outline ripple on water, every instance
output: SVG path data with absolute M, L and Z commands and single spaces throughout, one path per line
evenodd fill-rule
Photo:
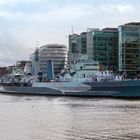
M 140 133 L 139 135 L 140 127 L 140 110 L 139 112 L 140 104 L 140 100 L 121 100 L 113 99 L 95 98 L 91 98 L 57 97 L 28 96 L 18 96 L 0 95 L 0 127 L 1 132 L 0 139 L 7 140 L 15 139 L 30 140 L 48 140 L 46 139 L 53 140 L 57 139 L 64 140 L 84 140 L 82 139 L 91 140 L 98 140 L 102 139 L 104 140 L 108 139 L 113 140 L 123 140 L 140 139 Z

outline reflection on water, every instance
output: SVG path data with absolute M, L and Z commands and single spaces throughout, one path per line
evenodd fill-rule
M 125 140 L 140 139 L 140 100 L 122 100 L 114 99 L 92 98 L 56 97 L 27 96 L 18 96 L 0 95 L 0 139 L 3 140 L 100 140 L 104 140 L 108 139 L 113 140 Z

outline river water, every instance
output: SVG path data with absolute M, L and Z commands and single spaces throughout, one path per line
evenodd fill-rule
M 0 94 L 0 140 L 140 140 L 140 100 L 122 100 L 118 99 L 98 98 L 90 98 L 68 97 L 30 96 L 13 96 L 8 95 Z

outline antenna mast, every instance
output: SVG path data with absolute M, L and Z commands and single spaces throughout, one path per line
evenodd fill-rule
M 73 31 L 73 25 L 72 28 L 72 36 L 74 34 Z
M 39 41 L 37 39 L 36 44 L 36 50 L 39 46 Z

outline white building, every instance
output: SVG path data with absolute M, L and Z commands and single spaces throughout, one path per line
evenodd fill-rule
M 38 60 L 39 72 L 40 70 L 43 74 L 47 74 L 47 62 L 48 60 L 52 60 L 53 62 L 54 74 L 60 73 L 62 69 L 64 69 L 66 67 L 68 56 L 67 51 L 67 47 L 65 45 L 57 44 L 48 44 L 43 46 L 42 45 L 39 49 L 38 47 L 38 53 L 39 57 Z M 33 66 L 34 68 L 35 62 L 32 58 L 32 62 L 34 63 Z M 35 54 L 34 57 L 35 59 Z

